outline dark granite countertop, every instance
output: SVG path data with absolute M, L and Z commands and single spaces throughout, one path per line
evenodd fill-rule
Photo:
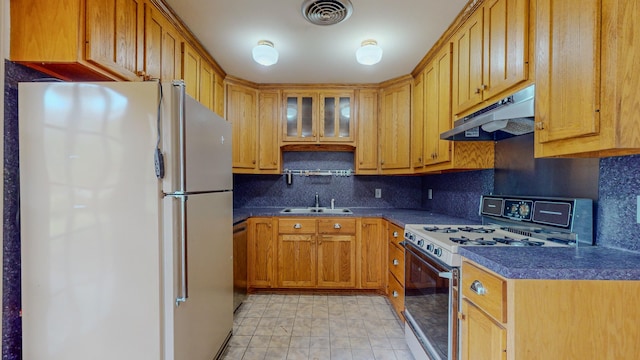
M 459 254 L 489 269 L 506 278 L 515 279 L 556 279 L 579 280 L 640 280 L 640 254 L 631 252 L 595 246 L 591 247 L 566 248 L 550 247 L 531 247 L 527 248 L 515 247 L 491 247 L 470 246 L 459 248 Z
M 293 216 L 298 217 L 304 216 L 323 217 L 381 217 L 401 227 L 407 224 L 441 224 L 445 225 L 450 224 L 463 224 L 468 225 L 475 224 L 479 224 L 479 222 L 461 218 L 444 215 L 427 211 L 411 209 L 362 208 L 350 208 L 354 214 L 283 214 L 279 212 L 284 207 L 275 207 L 273 208 L 242 208 L 234 209 L 233 222 L 236 224 L 253 216 L 278 216 L 289 217 Z

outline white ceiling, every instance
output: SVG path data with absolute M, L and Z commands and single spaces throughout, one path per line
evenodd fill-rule
M 309 23 L 301 14 L 302 0 L 165 0 L 185 23 L 227 74 L 257 83 L 377 83 L 410 73 L 466 4 L 468 0 L 351 0 L 354 9 L 351 17 L 339 24 L 328 26 L 320 26 Z M 380 63 L 370 66 L 361 65 L 356 62 L 355 53 L 362 41 L 368 39 L 375 39 L 385 52 Z M 250 52 L 260 39 L 272 41 L 279 53 L 279 62 L 269 68 L 253 62 Z

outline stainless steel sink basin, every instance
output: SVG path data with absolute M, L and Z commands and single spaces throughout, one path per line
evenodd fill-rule
M 334 208 L 334 209 L 323 207 L 307 207 L 303 208 L 286 208 L 280 211 L 280 213 L 287 214 L 351 214 L 353 213 L 350 209 L 346 208 Z

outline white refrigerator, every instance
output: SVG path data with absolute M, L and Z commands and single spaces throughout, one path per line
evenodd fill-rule
M 19 83 L 19 137 L 23 360 L 145 359 L 154 360 L 210 360 L 217 356 L 231 335 L 233 316 L 231 125 L 185 94 L 184 83 L 177 81 L 172 83 L 142 82 L 67 83 Z

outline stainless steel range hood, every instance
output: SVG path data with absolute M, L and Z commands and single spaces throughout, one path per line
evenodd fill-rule
M 532 85 L 491 105 L 468 116 L 458 120 L 454 124 L 454 128 L 441 134 L 440 138 L 444 140 L 465 141 L 481 141 L 500 140 L 514 136 L 530 133 L 534 131 L 534 99 L 535 87 Z

